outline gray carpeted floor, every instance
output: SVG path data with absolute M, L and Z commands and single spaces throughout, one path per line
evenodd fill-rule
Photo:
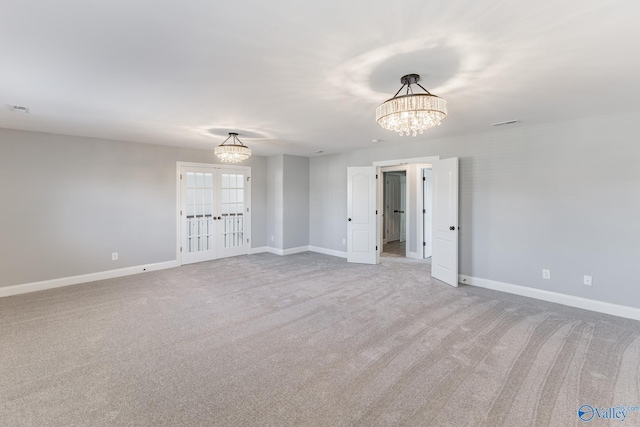
M 430 279 L 428 264 L 401 258 L 387 258 L 378 266 L 348 264 L 342 259 L 311 253 L 283 257 L 267 254 L 240 257 L 0 299 L 0 422 L 2 426 L 202 425 L 222 426 L 297 425 L 303 426 L 390 425 L 458 426 L 560 426 L 583 425 L 576 412 L 583 403 L 599 409 L 622 404 L 640 406 L 640 323 L 470 287 L 455 289 Z M 640 412 L 629 412 L 623 425 L 640 425 Z M 619 421 L 593 418 L 591 425 L 621 425 Z

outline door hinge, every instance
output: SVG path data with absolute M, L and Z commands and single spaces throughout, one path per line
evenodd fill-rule
M 247 237 L 247 243 L 249 243 L 249 239 Z
M 423 214 L 426 214 L 426 209 L 423 209 Z
M 423 246 L 426 246 L 426 242 L 423 242 Z
M 180 176 L 181 181 L 183 178 L 181 173 Z
M 180 252 L 184 251 L 183 250 L 182 246 L 181 248 L 180 246 Z
M 182 216 L 182 210 L 180 210 L 180 216 Z
M 247 208 L 247 212 L 249 212 L 249 208 Z
M 426 177 L 423 177 L 423 181 L 426 181 Z
M 378 210 L 377 211 L 376 209 L 375 214 L 378 215 Z
M 376 252 L 378 250 L 378 246 L 376 246 L 375 248 Z
M 247 177 L 247 182 L 251 181 L 250 180 L 250 177 Z
M 375 178 L 378 179 L 378 174 L 376 174 Z

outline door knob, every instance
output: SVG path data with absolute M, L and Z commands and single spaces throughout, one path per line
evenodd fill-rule
M 453 231 L 455 230 L 455 226 L 450 226 L 450 228 L 449 229 Z
M 349 218 L 348 217 L 348 221 L 351 221 L 353 219 Z

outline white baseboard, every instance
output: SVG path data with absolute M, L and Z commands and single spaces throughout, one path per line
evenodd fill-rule
M 300 253 L 309 251 L 309 246 L 300 246 L 302 247 L 291 248 L 283 250 L 283 255 L 288 255 Z
M 496 281 L 463 275 L 459 275 L 459 283 L 485 288 L 508 293 L 560 304 L 592 311 L 635 320 L 640 320 L 640 309 L 638 308 L 614 304 L 575 296 L 517 285 Z
M 126 276 L 140 273 L 178 267 L 179 265 L 177 260 L 143 265 L 111 270 L 100 272 L 55 279 L 16 285 L 4 287 L 0 287 L 0 297 L 8 296 L 38 291 L 73 285 L 107 279 Z
M 264 247 L 253 248 L 250 250 L 250 254 L 267 253 L 271 253 L 276 255 L 283 256 L 299 253 L 310 251 L 308 246 L 295 247 L 297 248 L 282 249 L 271 247 L 266 246 Z
M 309 251 L 323 254 L 347 259 L 347 253 L 345 252 L 330 249 L 313 246 L 309 246 Z
M 262 247 L 253 248 L 250 250 L 250 254 L 267 253 L 271 253 L 277 255 L 284 256 L 299 253 L 305 252 L 309 251 L 342 258 L 347 258 L 347 253 L 345 252 L 330 249 L 313 246 L 303 246 L 294 248 L 286 249 L 285 250 L 266 246 Z
M 406 258 L 415 259 L 423 259 L 420 253 L 416 252 L 411 252 L 407 251 L 406 254 Z

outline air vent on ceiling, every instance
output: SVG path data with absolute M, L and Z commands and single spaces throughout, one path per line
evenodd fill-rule
M 24 106 L 14 105 L 7 105 L 7 106 L 10 111 L 22 113 L 29 113 L 29 108 Z
M 492 123 L 491 126 L 500 126 L 514 124 L 519 122 L 519 120 L 509 120 L 507 121 Z

